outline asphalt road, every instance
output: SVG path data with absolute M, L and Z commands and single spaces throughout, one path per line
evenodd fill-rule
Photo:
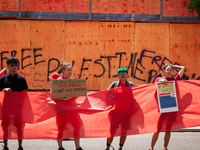
M 168 149 L 171 150 L 200 150 L 200 132 L 172 132 L 172 134 Z M 136 135 L 128 136 L 125 144 L 123 148 L 123 150 L 148 150 L 150 146 L 151 138 L 152 134 L 144 134 L 140 135 Z M 58 149 L 56 140 L 44 139 L 40 140 L 36 139 L 38 140 L 24 140 L 23 143 L 24 150 L 56 150 Z M 84 138 L 86 139 L 81 139 L 81 145 L 84 150 L 105 150 L 106 142 L 106 138 Z M 63 147 L 67 150 L 75 150 L 74 141 L 72 140 L 66 140 L 64 141 L 63 142 Z M 160 135 L 155 147 L 155 150 L 162 150 L 163 146 L 163 138 L 164 134 L 163 131 Z M 9 148 L 9 150 L 17 150 L 18 145 L 17 140 L 9 140 L 8 142 Z M 115 150 L 119 149 L 118 148 L 119 137 L 115 137 L 112 145 L 114 146 Z M 3 141 L 0 141 L 0 142 L 3 146 Z

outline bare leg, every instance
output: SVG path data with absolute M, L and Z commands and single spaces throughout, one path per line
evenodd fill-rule
M 7 147 L 8 146 L 7 142 L 8 144 L 8 140 L 4 140 L 4 146 Z
M 169 142 L 171 135 L 171 131 L 167 131 L 165 132 L 164 141 L 164 146 L 163 150 L 166 150 L 169 143 Z
M 22 128 L 17 128 L 18 142 L 19 147 L 23 146 L 22 145 L 22 142 L 24 129 Z
M 18 144 L 20 148 L 22 145 L 22 140 L 18 139 Z
M 151 150 L 154 150 L 154 147 L 156 143 L 159 136 L 159 132 L 155 132 L 152 137 L 151 146 Z
M 80 138 L 75 138 L 74 141 L 76 148 L 79 147 L 80 147 Z
M 107 144 L 111 144 L 113 140 L 113 137 L 109 137 L 108 139 L 107 137 Z
M 120 136 L 120 144 L 124 145 L 124 144 L 126 140 L 126 136 Z
M 59 148 L 62 147 L 62 139 L 57 139 L 58 146 Z
M 3 127 L 3 131 L 4 133 L 3 137 L 4 141 L 4 146 L 7 147 L 8 147 L 8 140 L 7 140 L 9 135 L 7 134 L 9 134 L 8 131 L 8 127 Z

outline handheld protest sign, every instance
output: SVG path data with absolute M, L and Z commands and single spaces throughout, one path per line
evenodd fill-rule
M 168 81 L 167 85 L 163 84 L 165 83 L 159 83 L 161 82 L 156 83 L 157 88 L 157 92 L 159 108 L 160 113 L 162 113 L 173 112 L 178 111 L 178 106 L 176 93 L 175 82 L 173 81 Z
M 57 98 L 62 98 L 66 97 L 70 94 L 71 97 L 84 96 L 88 95 L 87 94 L 86 83 L 86 79 L 68 79 L 64 80 L 52 80 L 51 82 L 52 94 L 52 98 L 56 99 Z

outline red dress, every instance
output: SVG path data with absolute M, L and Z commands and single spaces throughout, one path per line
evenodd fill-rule
M 173 124 L 176 120 L 176 118 L 177 112 L 171 112 L 167 113 L 161 113 L 157 126 L 157 132 L 164 131 L 170 131 Z M 165 80 L 170 81 L 181 80 L 180 76 L 179 75 L 178 73 L 177 75 L 171 78 L 161 77 L 157 77 L 154 82 L 155 83 L 159 82 L 159 80 L 163 79 L 167 79 Z

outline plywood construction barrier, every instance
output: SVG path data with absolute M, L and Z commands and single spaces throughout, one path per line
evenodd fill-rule
M 200 48 L 200 24 L 181 24 L 159 23 L 146 23 L 124 22 L 110 22 L 88 21 L 48 21 L 26 20 L 0 20 L 0 26 L 1 30 L 0 35 L 0 64 L 2 70 L 6 65 L 6 58 L 12 55 L 19 59 L 20 65 L 18 73 L 25 77 L 28 83 L 29 89 L 35 90 L 50 89 L 50 83 L 48 77 L 54 72 L 58 72 L 60 60 L 64 59 L 68 62 L 73 64 L 74 68 L 72 78 L 86 78 L 87 90 L 102 90 L 107 88 L 113 81 L 118 80 L 117 71 L 119 67 L 126 67 L 129 71 L 129 80 L 133 82 L 137 85 L 141 84 L 152 83 L 157 76 L 163 75 L 162 68 L 165 63 L 178 64 L 185 66 L 187 71 L 185 74 L 192 80 L 200 79 Z
M 2 0 L 0 3 L 0 17 L 13 17 L 27 19 L 58 19 L 75 20 L 73 19 L 85 20 L 89 19 L 90 20 L 125 20 L 160 21 L 174 21 L 195 22 L 199 22 L 197 17 L 197 13 L 190 13 L 186 6 L 189 0 L 175 0 L 177 1 L 163 0 L 163 3 L 159 0 L 100 0 L 56 0 L 52 1 L 46 0 Z

